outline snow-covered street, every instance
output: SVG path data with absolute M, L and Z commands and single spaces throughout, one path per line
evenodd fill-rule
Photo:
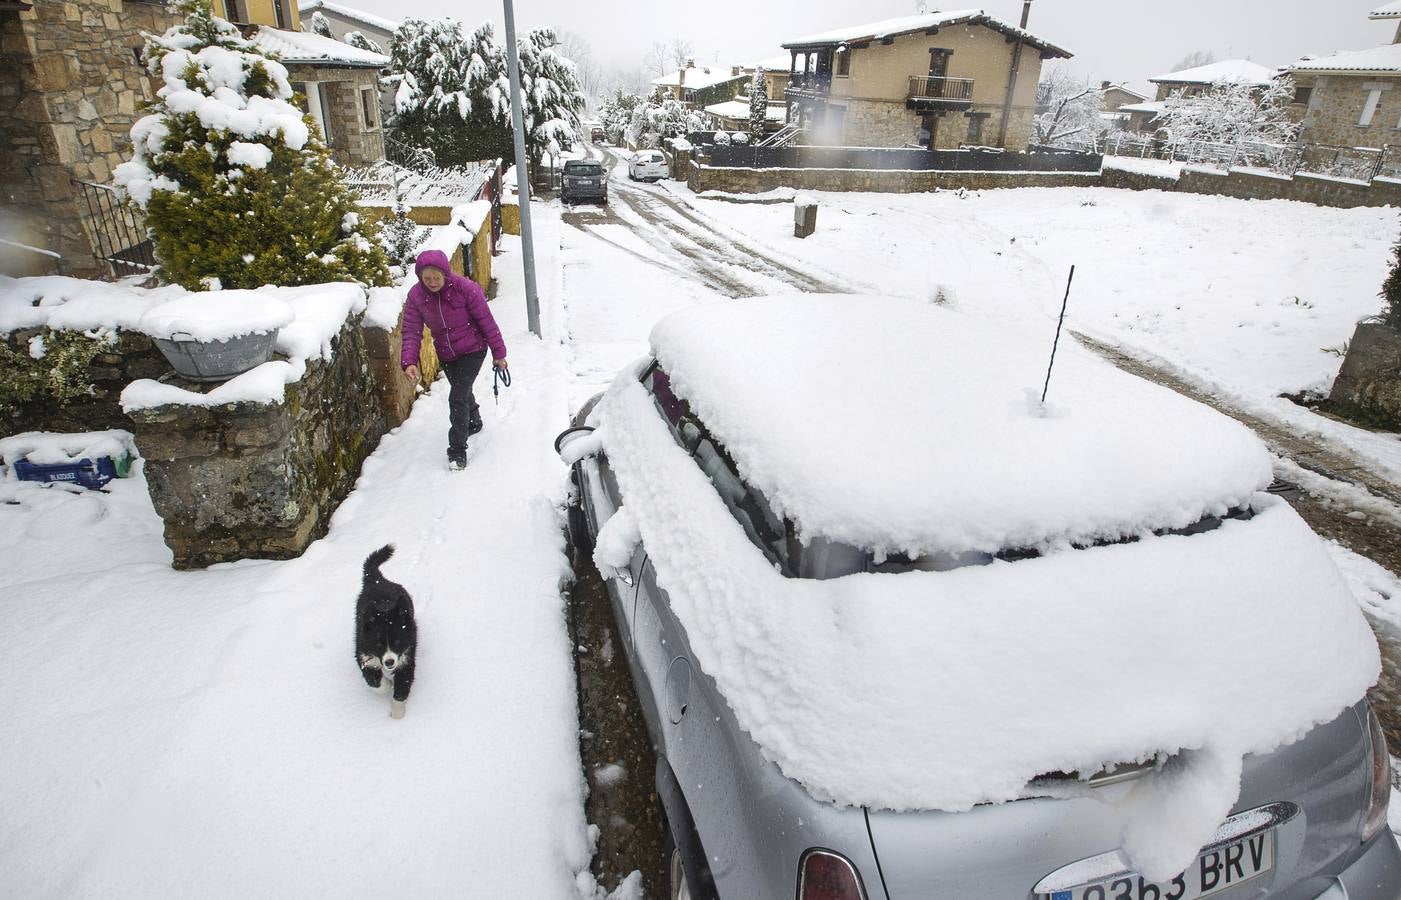
M 567 476 L 550 443 L 576 407 L 647 350 L 649 330 L 662 315 L 691 305 L 765 293 L 870 290 L 948 303 L 965 313 L 1053 323 L 1069 262 L 1078 264 L 1068 327 L 1156 361 L 1241 403 L 1351 449 L 1394 478 L 1401 477 L 1401 443 L 1325 419 L 1276 397 L 1279 392 L 1326 388 L 1354 319 L 1375 309 L 1394 213 L 1084 188 L 905 195 L 823 194 L 815 238 L 792 239 L 792 204 L 741 204 L 694 197 L 681 184 L 633 185 L 615 165 L 608 208 L 533 205 L 544 340 L 527 333 L 518 239 L 508 238 L 495 267 L 502 286 L 493 307 L 508 343 L 515 383 L 493 404 L 489 372 L 476 382 L 486 421 L 463 474 L 445 472 L 446 383 L 419 400 L 409 421 L 382 441 L 324 538 L 293 562 L 250 561 L 176 573 L 141 477 L 115 481 L 107 493 L 77 493 L 0 481 L 0 564 L 6 569 L 0 624 L 24 665 L 12 666 L 0 712 L 10 724 L 0 788 L 8 812 L 0 826 L 0 894 L 32 897 L 453 895 L 591 899 L 601 890 L 587 873 L 593 846 L 585 813 L 573 668 L 560 587 L 569 577 L 561 526 Z M 367 690 L 352 661 L 352 610 L 365 554 L 387 542 L 399 549 L 384 570 L 416 598 L 422 657 L 405 720 L 390 720 L 386 699 Z M 1401 623 L 1401 580 L 1336 546 L 1334 552 L 1367 611 Z M 1027 360 L 1028 384 L 1044 374 L 1045 359 Z M 842 364 L 859 379 L 859 347 Z

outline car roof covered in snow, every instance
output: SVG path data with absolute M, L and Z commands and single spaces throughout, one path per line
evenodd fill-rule
M 675 389 L 735 459 L 742 475 L 807 537 L 818 536 L 877 551 L 918 553 L 1002 550 L 1117 539 L 1153 530 L 1178 528 L 1245 503 L 1271 481 L 1271 458 L 1246 427 L 1196 402 L 1116 369 L 1062 333 L 1045 406 L 1039 401 L 1057 323 L 1051 318 L 1040 328 L 992 323 L 922 301 L 868 296 L 832 295 L 782 297 L 700 306 L 675 313 L 656 324 L 650 340 Z

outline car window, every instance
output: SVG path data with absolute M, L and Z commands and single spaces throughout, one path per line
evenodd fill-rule
M 588 163 L 570 162 L 565 165 L 565 174 L 590 176 L 595 175 L 601 175 L 603 171 L 601 165 L 594 163 Z
M 705 429 L 702 423 L 691 413 L 688 403 L 673 393 L 669 376 L 658 364 L 654 363 L 643 373 L 642 382 L 652 396 L 656 407 L 668 424 L 677 443 L 689 452 L 710 481 L 736 520 L 744 529 L 750 540 L 787 574 L 792 574 L 791 553 L 796 544 L 789 524 L 777 516 L 760 491 L 745 484 L 739 476 L 735 465 L 723 448 Z

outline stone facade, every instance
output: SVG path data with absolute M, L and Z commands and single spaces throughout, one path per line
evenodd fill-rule
M 75 180 L 106 184 L 115 166 L 130 156 L 129 130 L 146 102 L 154 97 L 152 84 L 133 52 L 142 45 L 141 31 L 162 32 L 177 20 L 162 4 L 119 0 L 66 0 L 34 4 L 33 10 L 0 13 L 0 195 L 14 220 L 9 223 L 20 242 L 60 254 L 59 271 L 76 276 L 95 276 L 106 271 L 94 253 L 95 223 Z
M 1381 147 L 1401 141 L 1401 72 L 1389 76 L 1372 73 L 1314 75 L 1300 72 L 1294 74 L 1297 88 L 1310 88 L 1307 106 L 1298 104 L 1291 107 L 1302 127 L 1300 137 L 1301 142 L 1343 147 Z M 1369 124 L 1365 126 L 1359 124 L 1369 93 L 1373 90 L 1380 90 L 1380 99 Z
M 906 108 L 904 102 L 852 99 L 845 104 L 843 144 L 850 146 L 883 147 L 909 147 L 920 143 L 923 120 L 923 114 Z M 1002 111 L 1000 107 L 976 103 L 966 111 L 948 110 L 937 116 L 937 124 L 932 133 L 931 149 L 957 149 L 965 145 L 988 146 L 995 144 Z M 1009 117 L 1006 147 L 1028 147 L 1033 124 L 1034 109 L 1029 107 L 1013 107 Z M 974 119 L 981 119 L 981 127 L 974 125 Z M 833 110 L 844 108 L 833 104 Z
M 379 75 L 377 70 L 364 68 L 332 68 L 304 65 L 288 65 L 289 81 L 298 84 L 314 83 L 319 86 L 321 110 L 325 117 L 332 156 L 338 164 L 345 166 L 361 166 L 383 159 L 385 154 L 382 123 L 379 106 Z M 366 109 L 361 97 L 361 90 L 371 90 L 374 101 L 368 110 L 374 121 L 366 121 Z

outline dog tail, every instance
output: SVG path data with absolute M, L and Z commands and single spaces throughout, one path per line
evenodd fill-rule
M 394 545 L 388 544 L 370 554 L 364 564 L 364 573 L 366 578 L 383 578 L 379 571 L 380 566 L 392 556 L 395 550 Z

